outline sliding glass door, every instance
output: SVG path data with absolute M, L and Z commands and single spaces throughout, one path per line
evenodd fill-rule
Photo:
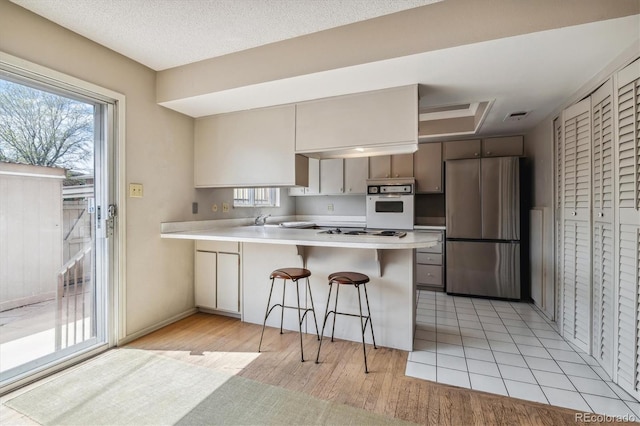
M 74 88 L 55 84 L 0 68 L 0 386 L 4 386 L 89 351 L 108 347 L 113 306 L 113 278 L 112 269 L 115 237 L 114 168 L 114 102 Z

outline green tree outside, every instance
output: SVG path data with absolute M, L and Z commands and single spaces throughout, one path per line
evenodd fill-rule
M 8 81 L 0 80 L 0 161 L 64 168 L 71 170 L 93 171 L 93 142 L 94 120 L 92 105 L 51 93 Z

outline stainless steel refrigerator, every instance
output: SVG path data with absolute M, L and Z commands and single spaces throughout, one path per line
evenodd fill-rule
M 445 193 L 446 217 L 446 292 L 451 293 L 513 299 L 521 299 L 520 251 L 520 166 L 518 157 L 496 157 L 492 158 L 454 160 L 446 162 L 446 189 Z

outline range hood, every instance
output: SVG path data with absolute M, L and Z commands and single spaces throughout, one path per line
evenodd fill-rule
M 346 158 L 368 157 L 385 155 L 408 154 L 412 154 L 418 150 L 418 145 L 417 141 L 412 143 L 386 145 L 381 145 L 377 146 L 373 145 L 358 147 L 342 148 L 333 150 L 318 152 L 312 152 L 300 153 L 303 155 L 310 158 L 323 159 Z

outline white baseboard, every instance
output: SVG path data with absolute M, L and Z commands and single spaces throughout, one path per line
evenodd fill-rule
M 161 322 L 129 335 L 125 337 L 118 341 L 117 346 L 122 346 L 157 330 L 194 314 L 198 312 L 198 308 L 192 308 L 188 310 L 165 320 Z
M 241 319 L 241 314 L 232 312 L 215 310 L 213 309 L 203 308 L 201 307 L 197 309 L 200 312 L 218 315 Z

